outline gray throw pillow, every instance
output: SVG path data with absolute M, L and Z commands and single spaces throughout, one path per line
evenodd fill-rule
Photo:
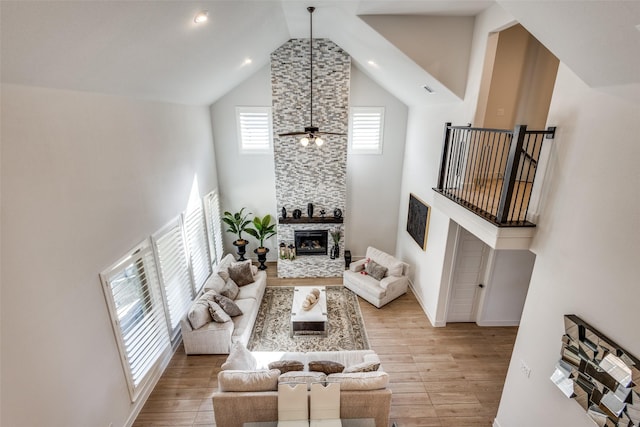
M 214 298 L 215 302 L 221 306 L 222 308 L 229 316 L 233 317 L 244 314 L 243 313 L 240 308 L 229 298 L 222 295 L 215 295 Z
M 329 361 L 310 361 L 308 365 L 309 367 L 309 371 L 322 372 L 327 375 L 337 373 L 341 373 L 345 367 L 341 364 L 337 362 Z
M 389 270 L 385 267 L 384 267 L 372 260 L 366 263 L 365 272 L 372 277 L 377 280 L 382 280 L 387 272 Z
M 282 360 L 269 363 L 268 366 L 269 369 L 276 369 L 280 370 L 282 374 L 292 371 L 303 371 L 304 365 L 302 362 L 293 360 Z
M 233 263 L 229 266 L 228 271 L 229 277 L 239 286 L 244 286 L 254 282 L 253 275 L 251 271 L 251 265 L 250 261 L 246 262 L 239 262 Z
M 239 292 L 239 288 L 237 284 L 230 278 L 226 280 L 225 284 L 222 288 L 218 293 L 221 295 L 225 296 L 233 300 L 235 300 Z
M 208 301 L 209 305 L 208 309 L 211 316 L 215 322 L 220 323 L 224 323 L 231 320 L 231 318 L 216 302 L 212 301 Z
M 352 365 L 346 368 L 342 373 L 349 373 L 368 372 L 377 371 L 380 366 L 380 362 L 364 362 L 358 364 Z

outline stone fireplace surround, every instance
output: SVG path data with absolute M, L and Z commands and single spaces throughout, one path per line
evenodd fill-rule
M 321 131 L 343 133 L 345 136 L 327 135 L 323 146 L 317 147 L 314 143 L 304 148 L 298 141 L 300 137 L 278 137 L 280 133 L 299 131 L 310 124 L 309 73 L 309 39 L 291 39 L 271 54 L 272 106 L 274 141 L 274 154 L 277 212 L 286 209 L 288 219 L 279 218 L 277 232 L 278 243 L 294 244 L 294 230 L 341 230 L 340 257 L 331 260 L 329 254 L 317 255 L 301 255 L 292 260 L 278 259 L 278 276 L 287 278 L 304 277 L 341 277 L 344 270 L 344 241 L 345 231 L 342 218 L 333 218 L 333 212 L 337 207 L 346 215 L 346 173 L 349 89 L 350 85 L 350 56 L 329 39 L 313 39 L 313 125 L 319 127 Z M 304 217 L 294 220 L 290 218 L 294 209 L 301 209 Z M 314 216 L 309 218 L 307 212 L 308 202 L 314 205 Z M 328 236 L 328 248 L 333 247 L 333 240 Z M 320 217 L 320 210 L 327 212 L 325 218 Z

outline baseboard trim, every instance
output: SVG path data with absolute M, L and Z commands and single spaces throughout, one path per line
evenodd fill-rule
M 479 326 L 484 327 L 508 327 L 519 326 L 519 321 L 478 321 L 475 323 Z
M 422 310 L 425 314 L 430 323 L 433 327 L 442 327 L 446 326 L 446 322 L 438 322 L 433 320 L 429 313 L 426 309 L 421 298 L 418 293 L 417 293 L 413 284 L 411 280 L 409 280 L 409 286 L 420 306 Z
M 501 427 L 501 426 L 497 419 L 494 419 L 493 423 L 493 427 Z

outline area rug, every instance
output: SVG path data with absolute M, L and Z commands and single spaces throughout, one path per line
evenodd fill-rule
M 259 310 L 252 334 L 247 347 L 251 351 L 291 351 L 289 352 L 352 350 L 370 349 L 357 297 L 352 291 L 341 286 L 326 286 L 327 304 L 329 327 L 327 336 L 311 335 L 290 336 L 290 324 L 291 306 L 293 298 L 293 287 L 267 287 L 262 301 Z

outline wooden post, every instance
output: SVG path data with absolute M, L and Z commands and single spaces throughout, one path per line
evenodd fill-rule
M 451 132 L 450 127 L 452 123 L 448 121 L 445 125 L 445 129 L 443 145 L 439 174 L 439 177 L 437 187 L 438 190 L 443 190 L 444 188 L 445 178 L 447 174 L 446 165 L 447 161 L 447 157 L 449 149 L 449 140 Z
M 527 125 L 519 125 L 514 128 L 513 138 L 511 142 L 505 173 L 503 180 L 502 189 L 499 205 L 496 217 L 498 223 L 503 224 L 507 222 L 513 193 L 515 186 L 515 182 L 526 133 Z

